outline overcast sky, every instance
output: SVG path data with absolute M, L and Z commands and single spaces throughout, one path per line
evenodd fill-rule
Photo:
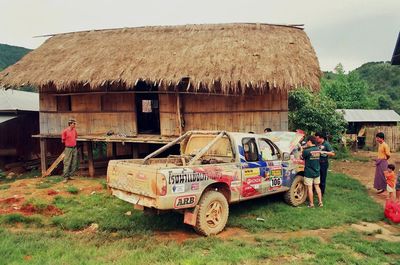
M 215 23 L 244 22 L 255 22 L 279 24 L 305 24 L 305 30 L 308 35 L 317 54 L 322 70 L 332 70 L 340 61 L 344 66 L 345 70 L 352 70 L 366 62 L 390 60 L 400 28 L 400 0 L 283 0 L 161 0 L 62 0 L 0 0 L 0 43 L 32 48 L 36 48 L 44 42 L 46 38 L 32 38 L 38 35 L 95 29 L 144 26 L 149 25 L 169 25 Z

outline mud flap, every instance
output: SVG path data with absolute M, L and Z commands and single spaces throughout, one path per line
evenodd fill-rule
M 194 226 L 196 225 L 198 210 L 199 212 L 199 205 L 196 205 L 193 209 L 189 209 L 185 210 L 184 215 L 184 223 L 189 225 Z

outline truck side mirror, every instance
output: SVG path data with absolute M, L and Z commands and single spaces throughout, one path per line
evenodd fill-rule
M 290 154 L 286 152 L 284 152 L 283 155 L 282 159 L 283 161 L 287 161 L 290 160 Z

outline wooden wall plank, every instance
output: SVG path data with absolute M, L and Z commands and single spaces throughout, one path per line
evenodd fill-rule
M 91 95 L 87 94 L 88 95 L 75 95 L 71 96 L 71 110 L 74 111 L 101 111 L 101 95 L 99 94 L 95 94 Z
M 288 125 L 287 114 L 287 94 L 276 91 L 265 95 L 246 96 L 197 95 L 187 94 L 181 95 L 182 101 L 185 126 L 184 131 L 191 130 L 221 130 L 262 133 L 267 126 L 275 130 L 287 130 Z M 137 135 L 136 114 L 134 94 L 123 93 L 117 94 L 71 96 L 72 112 L 58 112 L 50 113 L 55 110 L 54 99 L 43 93 L 42 102 L 47 97 L 54 100 L 46 105 L 50 112 L 42 112 L 40 116 L 40 133 L 45 134 L 59 134 L 67 125 L 68 119 L 75 118 L 78 122 L 77 127 L 80 135 L 105 134 L 111 130 L 116 134 L 120 133 L 129 136 Z M 160 120 L 161 136 L 179 136 L 179 129 L 177 119 L 177 103 L 175 94 L 159 94 Z
M 39 98 L 39 107 L 40 111 L 57 111 L 57 104 L 56 97 L 52 94 L 40 93 Z

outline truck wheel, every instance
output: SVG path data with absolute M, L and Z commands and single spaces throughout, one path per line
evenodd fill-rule
M 284 194 L 284 198 L 287 203 L 293 206 L 297 206 L 303 204 L 305 201 L 307 196 L 307 192 L 306 187 L 304 184 L 303 177 L 299 175 L 297 175 L 293 181 L 291 186 L 289 190 Z
M 201 198 L 199 204 L 199 211 L 198 211 L 196 224 L 194 227 L 197 233 L 204 235 L 204 236 L 215 235 L 223 230 L 227 222 L 229 214 L 229 208 L 228 203 L 225 197 L 222 193 L 215 191 L 207 191 Z

